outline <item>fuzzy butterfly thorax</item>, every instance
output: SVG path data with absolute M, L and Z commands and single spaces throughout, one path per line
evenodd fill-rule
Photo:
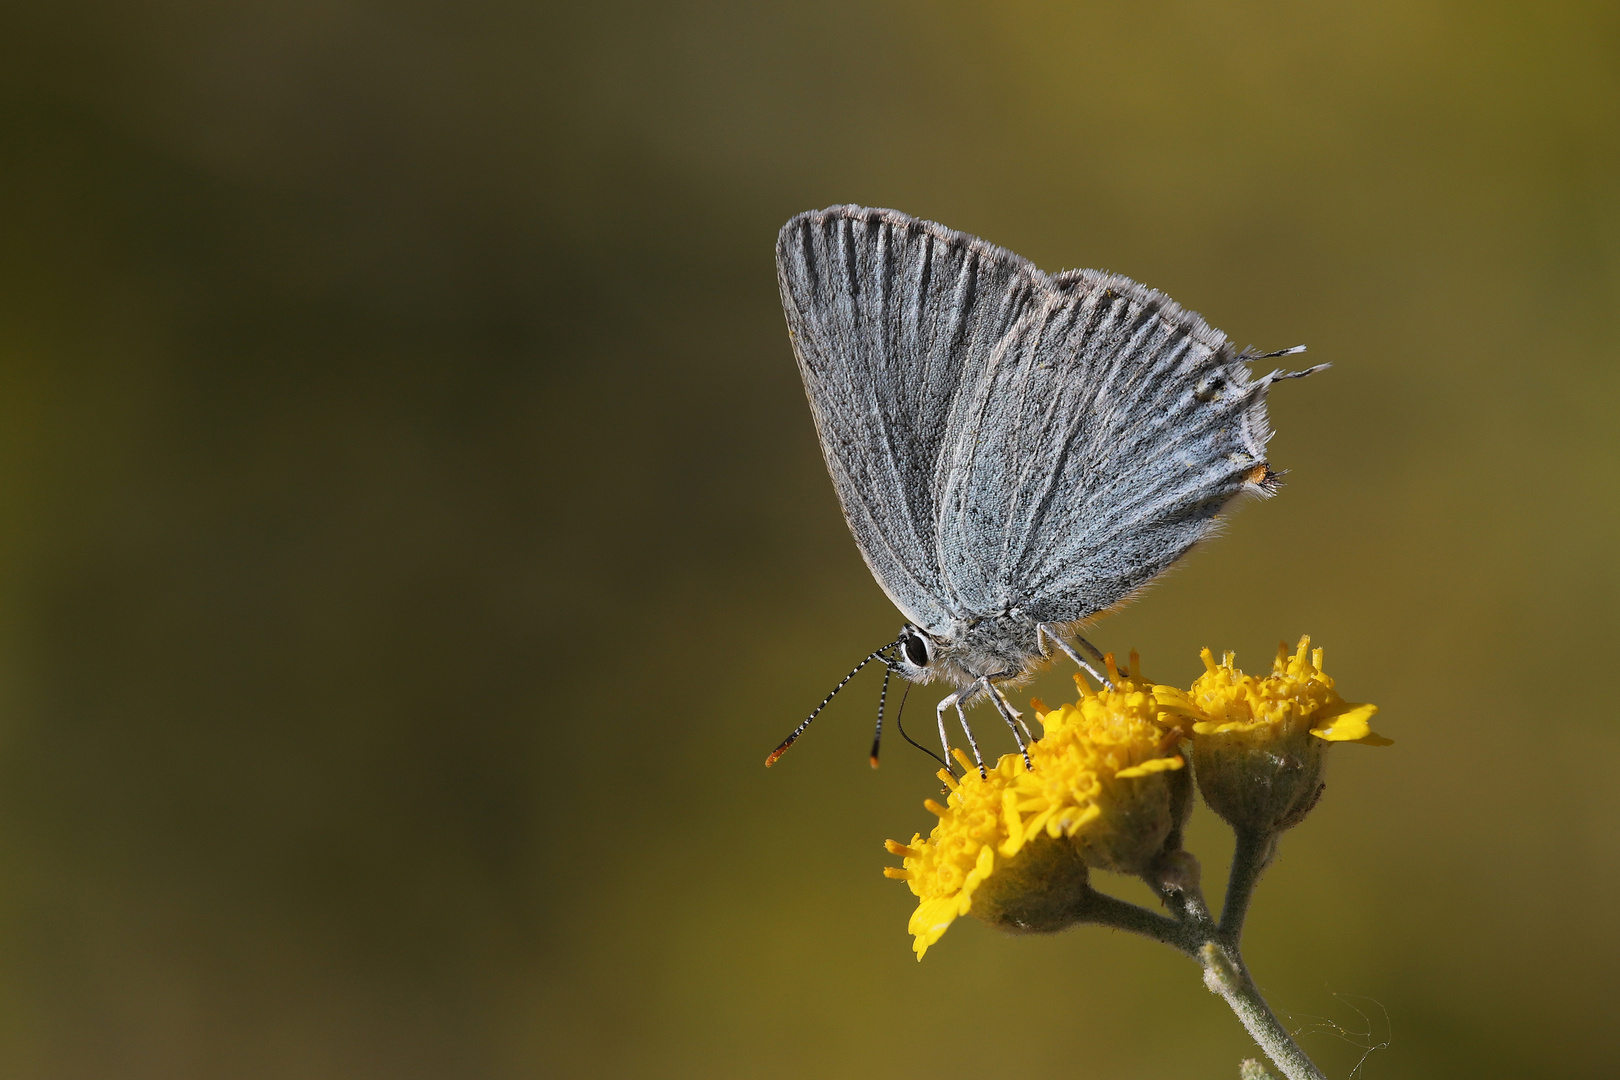
M 1050 657 L 1048 650 L 1043 650 L 1038 623 L 1020 613 L 1011 612 L 953 624 L 944 635 L 928 635 L 926 664 L 904 663 L 894 669 L 914 682 L 945 681 L 956 687 L 966 687 L 986 676 L 1004 684 L 1023 681 Z

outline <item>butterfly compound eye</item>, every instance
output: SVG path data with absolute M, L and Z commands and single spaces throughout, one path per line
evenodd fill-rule
M 924 639 L 914 631 L 908 631 L 904 636 L 902 644 L 906 657 L 914 665 L 918 667 L 925 667 L 928 662 L 928 651 Z

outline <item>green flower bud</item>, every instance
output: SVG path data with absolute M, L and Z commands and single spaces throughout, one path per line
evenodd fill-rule
M 1387 745 L 1391 742 L 1371 732 L 1368 723 L 1377 706 L 1344 702 L 1322 669 L 1323 650 L 1310 651 L 1306 636 L 1292 655 L 1281 645 L 1270 676 L 1259 679 L 1236 670 L 1232 653 L 1216 664 L 1208 648 L 1201 653 L 1207 669 L 1181 702 L 1172 694 L 1160 696 L 1167 709 L 1185 708 L 1192 718 L 1194 772 L 1206 804 L 1237 830 L 1270 835 L 1295 826 L 1313 809 L 1324 788 L 1322 776 L 1326 747 L 1332 742 L 1354 741 L 1370 745 Z

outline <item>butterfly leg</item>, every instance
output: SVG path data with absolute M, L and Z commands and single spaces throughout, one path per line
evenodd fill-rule
M 937 707 L 937 714 L 938 726 L 946 770 L 954 775 L 954 766 L 952 762 L 952 754 L 945 719 L 946 710 L 955 703 L 956 694 L 952 694 L 941 700 Z
M 1038 638 L 1042 635 L 1054 642 L 1069 658 L 1107 689 L 1113 689 L 1113 683 L 1085 660 L 1048 624 L 1040 624 L 1037 628 Z M 1101 663 L 1105 661 L 1100 651 L 1083 638 L 1077 636 L 1076 640 Z
M 982 778 L 987 778 L 987 770 L 983 758 L 965 714 L 961 701 L 964 692 L 959 691 L 955 696 L 957 699 L 954 705 L 959 717 L 959 721 L 972 751 L 975 763 Z
M 979 679 L 977 684 L 994 704 L 1007 723 L 1022 755 L 1027 770 L 1033 769 L 1024 735 L 1033 738 L 1024 722 L 1020 713 L 1015 709 L 998 688 L 990 682 L 990 678 L 986 676 Z
M 957 690 L 940 701 L 937 710 L 940 736 L 947 761 L 951 758 L 952 751 L 948 739 L 945 721 L 946 709 L 954 708 L 957 712 L 962 729 L 972 750 L 974 760 L 982 777 L 987 777 L 987 770 L 962 706 L 962 699 L 978 688 L 976 683 L 969 687 Z

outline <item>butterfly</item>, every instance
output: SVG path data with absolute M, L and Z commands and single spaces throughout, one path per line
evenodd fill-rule
M 936 707 L 946 768 L 952 757 L 945 716 L 954 709 L 982 774 L 985 765 L 963 707 L 986 699 L 996 706 L 1026 758 L 1030 732 L 1002 688 L 1026 679 L 1060 652 L 1107 686 L 1101 653 L 1077 633 L 1083 623 L 1129 599 L 1215 528 L 1218 513 L 1240 494 L 1270 496 L 1280 484 L 1267 459 L 1267 390 L 1276 381 L 1308 375 L 1328 365 L 1254 377 L 1247 362 L 1303 352 L 1304 346 L 1268 353 L 1237 352 L 1225 335 L 1162 294 L 1119 275 L 1088 269 L 1048 275 L 1018 255 L 969 235 L 892 210 L 849 205 L 798 214 L 781 228 L 775 254 L 788 331 L 827 466 L 850 530 L 873 576 L 906 619 L 897 638 L 868 655 L 766 760 L 772 765 L 853 676 L 875 659 L 887 668 L 871 760 L 875 767 L 890 672 L 916 684 L 942 680 L 955 688 Z

